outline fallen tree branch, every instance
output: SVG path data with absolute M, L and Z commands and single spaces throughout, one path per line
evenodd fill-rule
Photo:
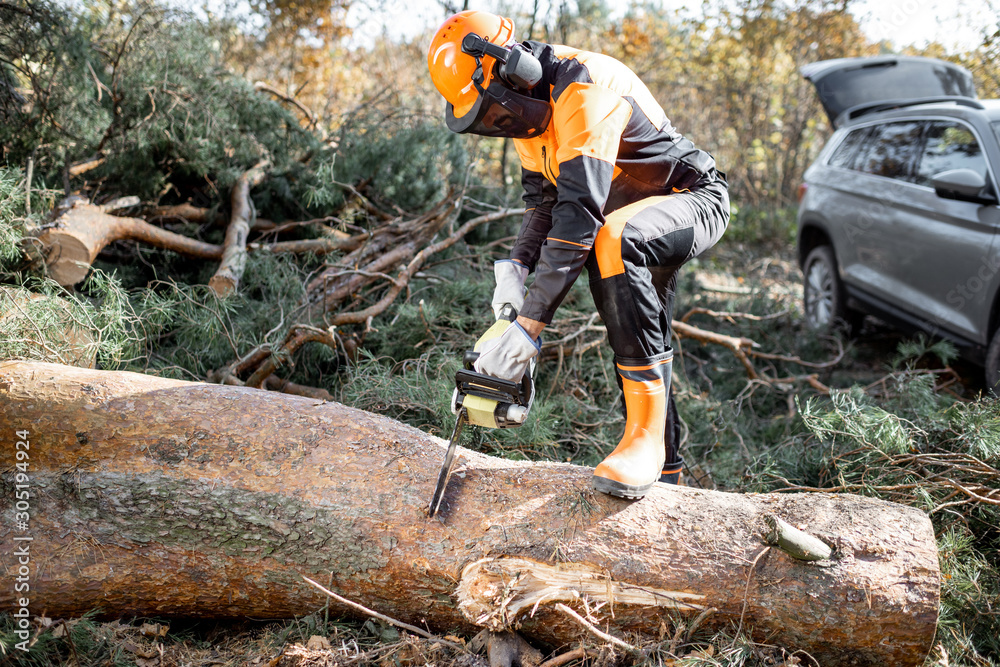
M 331 324 L 329 315 L 345 308 L 344 300 L 353 305 L 362 289 L 375 281 L 356 272 L 361 271 L 371 274 L 392 271 L 400 264 L 410 261 L 419 249 L 431 240 L 451 217 L 460 199 L 451 193 L 423 215 L 411 219 L 396 219 L 377 228 L 359 247 L 340 258 L 337 263 L 329 265 L 309 282 L 299 308 L 306 321 L 325 327 Z
M 315 113 L 313 112 L 299 100 L 295 97 L 284 93 L 270 85 L 261 81 L 256 81 L 254 85 L 255 90 L 267 92 L 282 100 L 291 104 L 300 110 L 305 116 L 309 123 L 308 127 L 312 129 L 317 128 L 318 119 Z M 321 137 L 325 142 L 326 138 L 325 131 L 321 131 Z
M 712 614 L 718 612 L 718 609 L 714 607 L 710 607 L 705 609 L 694 619 L 686 630 L 684 638 L 685 642 L 690 642 L 694 634 L 704 621 Z
M 248 250 L 275 253 L 302 254 L 311 253 L 317 255 L 322 255 L 334 252 L 357 250 L 371 235 L 366 233 L 344 238 L 324 238 L 268 243 L 252 243 L 248 246 Z
M 370 318 L 382 313 L 389 307 L 403 289 L 408 285 L 410 280 L 429 257 L 455 244 L 475 228 L 483 224 L 512 216 L 523 214 L 524 209 L 507 209 L 479 216 L 468 221 L 444 240 L 426 247 L 416 254 L 395 280 L 393 285 L 377 303 L 370 307 L 357 312 L 340 313 L 329 319 L 333 325 L 356 324 L 365 322 Z
M 346 190 L 360 201 L 365 210 L 385 222 L 392 220 L 396 217 L 377 207 L 373 203 L 351 184 L 335 181 L 331 181 L 332 184 Z
M 324 231 L 332 235 L 336 239 L 345 239 L 350 237 L 350 235 L 339 230 L 326 227 L 331 223 L 335 223 L 340 224 L 342 221 L 337 216 L 326 216 L 324 217 L 305 220 L 284 222 L 279 225 L 272 222 L 270 227 L 265 230 L 268 236 L 272 236 L 295 228 L 312 225 L 318 225 L 323 226 Z M 367 232 L 363 233 L 367 236 Z
M 589 657 L 592 658 L 599 656 L 601 652 L 591 649 L 580 647 L 554 657 L 538 665 L 538 667 L 559 667 L 574 660 L 582 660 Z
M 230 380 L 234 380 L 240 386 L 242 386 L 242 382 L 238 380 L 238 376 L 250 370 L 258 367 L 271 353 L 269 345 L 262 345 L 253 349 L 238 359 L 227 366 L 208 373 L 207 380 L 212 383 L 227 384 L 231 384 Z
M 632 653 L 637 653 L 641 650 L 626 642 L 600 630 L 566 605 L 561 603 L 558 603 L 553 607 L 578 623 L 589 632 L 604 641 Z
M 109 213 L 118 210 L 135 206 L 141 203 L 141 200 L 136 196 L 124 196 L 108 201 L 100 205 L 100 207 L 104 212 Z
M 362 605 L 347 599 L 329 590 L 308 577 L 302 576 L 302 579 L 322 592 L 340 603 L 362 612 L 367 615 L 408 631 L 425 638 L 433 640 L 465 653 L 465 647 L 459 644 L 434 635 L 420 628 L 398 620 L 370 609 Z
M 702 314 L 712 317 L 729 320 L 740 319 L 744 319 L 752 321 L 765 321 L 782 317 L 788 314 L 790 309 L 775 313 L 763 316 L 759 316 L 741 312 L 717 311 L 702 307 L 693 307 L 684 314 L 679 320 L 686 323 L 693 315 Z
M 196 223 L 208 223 L 213 222 L 216 217 L 212 209 L 197 207 L 189 203 L 167 206 L 159 206 L 154 208 L 146 214 L 149 218 L 179 218 Z
M 730 350 L 744 366 L 748 376 L 752 379 L 758 379 L 759 375 L 746 353 L 757 344 L 747 338 L 739 338 L 701 329 L 674 319 L 672 326 L 674 333 L 679 336 L 696 340 L 705 343 L 710 343 L 720 345 Z
M 750 339 L 723 334 L 702 329 L 675 319 L 672 323 L 673 334 L 681 338 L 689 338 L 703 343 L 720 345 L 730 350 L 745 368 L 750 381 L 749 387 L 760 385 L 768 386 L 806 382 L 820 393 L 829 394 L 830 388 L 820 381 L 817 374 L 800 375 L 781 378 L 774 378 L 763 376 L 753 366 L 749 356 L 786 361 L 809 367 L 824 368 L 834 365 L 843 358 L 844 350 L 841 345 L 838 355 L 834 360 L 820 363 L 806 362 L 796 357 L 789 357 L 764 353 L 753 349 L 759 345 Z M 577 340 L 586 332 L 606 333 L 606 326 L 593 324 L 597 316 L 595 312 L 581 327 L 557 340 L 548 342 L 543 345 L 543 352 L 548 356 L 556 356 L 560 361 L 560 366 L 555 373 L 557 379 L 565 353 L 564 347 L 567 343 Z M 597 345 L 601 341 L 593 341 L 581 347 L 579 345 L 575 348 L 578 353 Z
M 231 218 L 226 232 L 222 260 L 218 269 L 209 282 L 209 286 L 216 295 L 223 297 L 230 295 L 237 289 L 246 264 L 247 252 L 246 244 L 250 228 L 250 219 L 253 214 L 253 204 L 250 198 L 250 190 L 262 182 L 271 163 L 265 158 L 239 177 L 231 192 Z
M 845 354 L 845 349 L 839 338 L 833 337 L 838 347 L 838 353 L 833 359 L 823 362 L 810 362 L 802 360 L 800 357 L 766 353 L 756 350 L 750 350 L 749 354 L 755 358 L 787 362 L 810 368 L 824 369 L 836 366 L 843 358 Z
M 24 180 L 25 200 L 24 202 L 25 216 L 31 218 L 31 198 L 34 162 L 35 148 L 27 159 L 26 172 Z
M 102 207 L 76 200 L 56 221 L 57 225 L 45 229 L 39 237 L 47 263 L 49 275 L 61 285 L 73 285 L 85 279 L 91 265 L 98 255 L 108 244 L 118 240 L 133 240 L 201 259 L 220 259 L 223 255 L 223 247 L 206 243 L 153 226 L 141 219 L 113 216 L 106 213 Z
M 299 348 L 309 342 L 320 342 L 335 350 L 337 346 L 336 340 L 331 332 L 306 325 L 294 325 L 289 331 L 280 347 L 268 355 L 261 364 L 246 381 L 245 386 L 259 388 L 265 380 L 279 367 L 287 363 Z
M 780 548 L 784 552 L 796 559 L 806 561 L 813 561 L 830 560 L 832 553 L 832 548 L 820 539 L 794 527 L 775 515 L 769 515 L 764 518 L 769 530 L 764 538 L 767 544 Z
M 264 389 L 281 393 L 305 397 L 323 401 L 331 402 L 335 399 L 326 389 L 307 386 L 295 383 L 272 374 L 266 378 L 262 385 Z
M 831 391 L 829 387 L 822 383 L 818 378 L 818 374 L 808 374 L 806 375 L 798 375 L 779 378 L 758 378 L 757 382 L 767 386 L 771 386 L 781 384 L 793 384 L 805 382 L 822 394 L 828 395 Z
M 147 219 L 153 220 L 162 218 L 183 220 L 187 222 L 202 224 L 223 224 L 224 220 L 214 209 L 197 207 L 185 202 L 184 204 L 157 207 L 146 213 Z M 250 232 L 273 232 L 276 227 L 275 222 L 254 216 L 250 223 Z
M 70 165 L 67 170 L 69 176 L 73 177 L 81 175 L 102 165 L 106 161 L 106 157 L 97 157 Z

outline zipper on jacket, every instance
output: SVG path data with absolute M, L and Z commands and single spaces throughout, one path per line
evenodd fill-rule
M 546 146 L 543 145 L 541 148 L 542 166 L 542 173 L 551 183 L 555 184 L 556 180 L 554 176 L 549 168 L 547 156 Z

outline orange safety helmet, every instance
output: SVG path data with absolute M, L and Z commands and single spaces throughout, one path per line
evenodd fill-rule
M 518 93 L 517 89 L 529 91 L 542 79 L 542 66 L 527 47 L 515 43 L 513 20 L 486 12 L 469 10 L 454 15 L 445 21 L 434 36 L 428 51 L 428 68 L 435 86 L 447 102 L 445 117 L 448 125 L 454 132 L 521 138 L 537 136 L 543 132 L 552 114 L 547 102 Z

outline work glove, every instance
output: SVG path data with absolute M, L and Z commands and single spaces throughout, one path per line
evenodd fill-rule
M 492 308 L 497 319 L 504 305 L 511 304 L 517 313 L 521 311 L 524 302 L 525 292 L 524 284 L 529 271 L 527 267 L 519 262 L 512 260 L 498 260 L 494 265 L 496 284 L 492 302 Z
M 515 322 L 498 321 L 480 340 L 477 349 L 480 354 L 474 365 L 474 369 L 480 373 L 515 382 L 519 382 L 532 361 L 539 352 L 541 347 L 540 341 L 532 339 L 522 326 Z M 498 335 L 490 338 L 490 334 L 495 331 L 503 331 Z

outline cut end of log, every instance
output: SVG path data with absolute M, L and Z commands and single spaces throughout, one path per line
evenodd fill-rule
M 475 561 L 464 568 L 456 593 L 459 609 L 470 622 L 496 631 L 517 627 L 518 617 L 524 612 L 533 613 L 540 604 L 576 601 L 585 598 L 595 603 L 606 602 L 616 607 L 632 605 L 643 607 L 659 607 L 672 610 L 703 610 L 704 595 L 636 586 L 612 580 L 608 574 L 587 564 L 573 563 L 549 564 L 524 558 L 486 558 Z
M 104 208 L 84 202 L 76 201 L 58 218 L 59 226 L 45 231 L 38 238 L 46 249 L 49 275 L 61 285 L 66 286 L 75 285 L 86 278 L 91 265 L 103 248 L 113 241 L 131 239 L 199 258 L 214 259 L 222 256 L 222 248 L 161 229 L 139 219 L 113 216 L 106 213 Z
M 57 229 L 44 232 L 40 238 L 44 246 L 49 249 L 51 253 L 48 258 L 48 275 L 61 286 L 69 286 L 77 284 L 84 280 L 89 272 L 92 260 L 91 249 L 82 240 L 72 233 L 64 233 Z
M 229 296 L 236 291 L 238 284 L 238 280 L 226 274 L 221 274 L 217 273 L 210 279 L 209 284 L 210 289 L 220 298 L 224 298 Z

